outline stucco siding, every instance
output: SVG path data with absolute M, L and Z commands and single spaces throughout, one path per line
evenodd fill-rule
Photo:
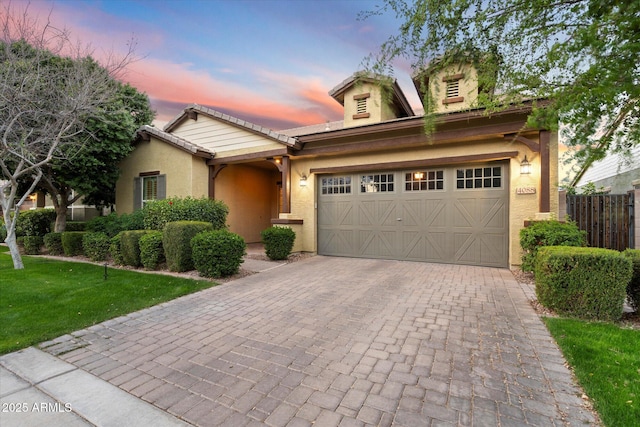
M 189 153 L 151 137 L 150 141 L 143 141 L 138 143 L 134 151 L 120 164 L 121 176 L 116 185 L 116 208 L 119 213 L 131 213 L 134 208 L 134 178 L 138 177 L 140 173 L 157 171 L 162 175 L 166 175 L 166 197 L 205 197 L 207 193 L 207 178 L 208 170 L 204 160 L 196 157 Z
M 430 89 L 436 101 L 435 105 L 436 113 L 444 113 L 468 109 L 474 106 L 477 100 L 478 93 L 477 78 L 477 72 L 469 63 L 464 65 L 452 66 L 442 71 L 431 78 L 430 83 Z M 458 74 L 464 74 L 463 78 L 459 80 L 459 95 L 465 99 L 461 102 L 447 104 L 443 104 L 442 100 L 446 97 L 446 88 L 447 84 L 443 81 L 443 77 L 451 76 Z
M 272 149 L 282 148 L 283 144 L 271 140 L 265 137 L 234 126 L 222 121 L 213 119 L 202 114 L 199 114 L 197 120 L 187 119 L 172 131 L 174 135 L 187 140 L 208 150 L 215 152 L 217 157 L 249 153 Z

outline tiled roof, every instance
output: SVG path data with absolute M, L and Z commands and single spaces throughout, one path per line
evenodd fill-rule
M 212 158 L 215 156 L 215 152 L 211 151 L 192 143 L 188 142 L 188 141 L 148 125 L 144 125 L 137 130 L 137 134 L 147 133 L 163 141 L 171 144 L 193 154 L 208 155 Z
M 293 137 L 318 133 L 326 132 L 343 129 L 344 127 L 344 121 L 340 120 L 340 121 L 329 122 L 316 124 L 300 127 L 283 130 L 278 131 L 281 133 Z
M 164 128 L 164 132 L 169 132 L 179 123 L 192 112 L 204 114 L 209 117 L 224 121 L 247 130 L 267 137 L 290 146 L 296 146 L 298 142 L 296 138 L 287 135 L 259 125 L 231 116 L 213 109 L 195 104 L 191 104 L 184 109 L 183 113 L 178 116 L 168 123 Z

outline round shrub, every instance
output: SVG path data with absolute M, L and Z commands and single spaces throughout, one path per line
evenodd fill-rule
M 216 231 L 203 232 L 198 234 L 191 240 L 191 244 L 193 260 L 195 266 L 200 275 L 206 277 L 226 277 L 237 273 L 245 255 L 246 243 L 242 237 L 226 230 L 214 230 Z
M 7 232 L 6 225 L 2 222 L 0 222 L 0 243 L 4 242 L 7 236 Z
M 64 253 L 62 243 L 62 233 L 54 232 L 45 234 L 44 239 L 43 237 L 45 247 L 47 251 L 50 255 L 61 255 Z
M 43 236 L 23 236 L 23 245 L 25 254 L 30 255 L 39 255 L 43 244 Z
M 120 233 L 120 247 L 122 258 L 124 265 L 129 265 L 135 267 L 141 266 L 140 250 L 139 241 L 142 236 L 148 232 L 147 230 L 128 230 Z
M 523 251 L 521 267 L 523 271 L 534 271 L 536 254 L 539 248 L 545 246 L 586 246 L 586 231 L 580 230 L 574 222 L 562 222 L 555 220 L 547 220 L 545 221 L 537 221 L 526 227 L 520 230 L 520 244 Z
M 295 233 L 291 228 L 273 226 L 266 229 L 261 232 L 262 241 L 265 247 L 266 255 L 273 260 L 280 260 L 287 259 L 291 252 L 296 237 Z
M 70 231 L 62 233 L 61 240 L 63 251 L 65 256 L 75 256 L 84 254 L 83 253 L 82 241 L 84 232 L 80 231 Z
M 165 261 L 164 249 L 162 243 L 163 232 L 154 230 L 148 232 L 140 237 L 139 243 L 140 249 L 140 259 L 144 268 L 150 270 L 156 270 L 159 264 Z
M 198 221 L 210 223 L 214 229 L 221 229 L 226 228 L 226 220 L 228 212 L 228 208 L 222 201 L 205 198 L 196 199 L 188 197 L 186 198 L 173 198 L 147 202 L 142 210 L 144 219 L 144 228 L 148 229 L 163 230 L 166 224 L 170 222 L 183 221 Z
M 82 241 L 84 253 L 90 260 L 98 262 L 106 260 L 109 254 L 110 243 L 110 239 L 107 234 L 100 232 L 86 232 L 83 236 Z
M 190 240 L 197 234 L 204 231 L 212 231 L 213 227 L 211 223 L 207 222 L 191 221 L 176 221 L 167 223 L 163 232 L 163 245 L 168 268 L 170 271 L 179 272 L 189 271 L 194 269 Z

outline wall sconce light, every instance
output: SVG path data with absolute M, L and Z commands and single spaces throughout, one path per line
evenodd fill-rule
M 528 160 L 526 154 L 523 160 L 522 160 L 520 164 L 521 170 L 521 175 L 526 175 L 531 174 L 531 164 Z
M 307 174 L 302 174 L 300 178 L 299 184 L 302 188 L 303 187 L 307 186 L 307 182 L 308 178 L 306 175 Z
M 424 172 L 415 172 L 414 175 L 414 179 L 416 180 L 420 180 L 424 179 Z

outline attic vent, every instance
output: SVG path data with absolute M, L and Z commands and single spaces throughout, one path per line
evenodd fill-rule
M 453 81 L 448 81 L 446 87 L 446 97 L 449 98 L 455 98 L 459 96 L 459 84 L 460 80 L 455 80 Z
M 353 119 L 367 118 L 370 117 L 370 113 L 367 110 L 367 100 L 370 96 L 370 93 L 364 93 L 362 94 L 354 95 L 353 99 L 354 99 L 356 103 L 355 108 L 355 114 L 353 114 Z

